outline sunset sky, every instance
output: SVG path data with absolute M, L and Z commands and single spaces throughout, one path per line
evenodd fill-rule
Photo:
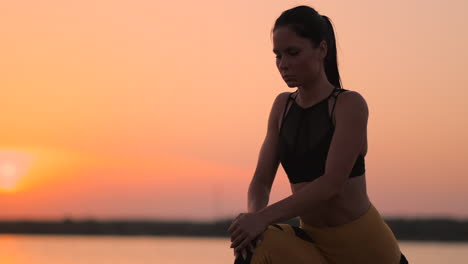
M 331 18 L 334 25 L 338 47 L 339 68 L 344 88 L 357 91 L 366 99 L 369 107 L 368 140 L 369 151 L 366 160 L 367 186 L 370 199 L 384 216 L 419 217 L 439 216 L 468 218 L 468 111 L 466 102 L 468 98 L 468 38 L 467 1 L 403 1 L 310 1 L 248 0 L 226 1 L 205 0 L 193 1 L 101 1 L 17 0 L 1 2 L 0 10 L 0 219 L 122 218 L 181 219 L 208 220 L 233 216 L 246 210 L 247 188 L 255 169 L 260 148 L 265 136 L 269 110 L 278 93 L 296 90 L 287 87 L 276 69 L 270 33 L 275 20 L 282 11 L 301 4 L 309 5 Z M 269 203 L 278 201 L 292 194 L 286 176 L 280 165 Z

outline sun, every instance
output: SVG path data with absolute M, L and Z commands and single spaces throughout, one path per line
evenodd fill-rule
M 30 164 L 30 155 L 16 151 L 0 151 L 0 192 L 7 193 L 11 193 L 16 191 L 20 180 L 25 173 Z
M 0 165 L 0 176 L 1 174 L 0 183 L 0 188 L 4 190 L 10 190 L 14 189 L 15 186 L 17 181 L 17 167 L 13 164 L 8 162 L 4 162 L 4 163 Z

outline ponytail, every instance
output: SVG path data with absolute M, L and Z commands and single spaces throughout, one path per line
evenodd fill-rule
M 338 68 L 337 57 L 336 41 L 334 32 L 332 24 L 330 20 L 327 16 L 323 15 L 322 17 L 324 21 L 326 26 L 326 31 L 325 38 L 328 47 L 327 54 L 324 60 L 324 66 L 326 75 L 328 80 L 336 87 L 342 88 L 341 81 Z

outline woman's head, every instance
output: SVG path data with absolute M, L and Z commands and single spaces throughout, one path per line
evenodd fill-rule
M 276 20 L 272 31 L 273 37 L 273 50 L 276 55 L 276 62 L 278 69 L 286 83 L 291 87 L 296 87 L 314 81 L 324 73 L 330 83 L 337 87 L 341 87 L 341 83 L 337 65 L 336 46 L 333 27 L 328 17 L 320 15 L 315 9 L 307 6 L 299 6 L 285 11 Z

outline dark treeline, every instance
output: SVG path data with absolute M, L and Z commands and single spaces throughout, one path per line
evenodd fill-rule
M 229 237 L 227 230 L 232 220 L 225 220 L 214 222 L 166 221 L 155 221 L 121 220 L 117 221 L 107 220 L 73 220 L 68 218 L 61 221 L 0 221 L 0 233 L 17 234 L 62 234 L 97 235 L 144 235 L 167 236 L 188 236 L 211 237 Z M 399 240 L 438 241 L 468 241 L 468 220 L 461 221 L 445 219 L 386 219 L 387 224 L 390 226 Z M 295 218 L 288 221 L 282 222 L 298 226 L 299 220 Z

